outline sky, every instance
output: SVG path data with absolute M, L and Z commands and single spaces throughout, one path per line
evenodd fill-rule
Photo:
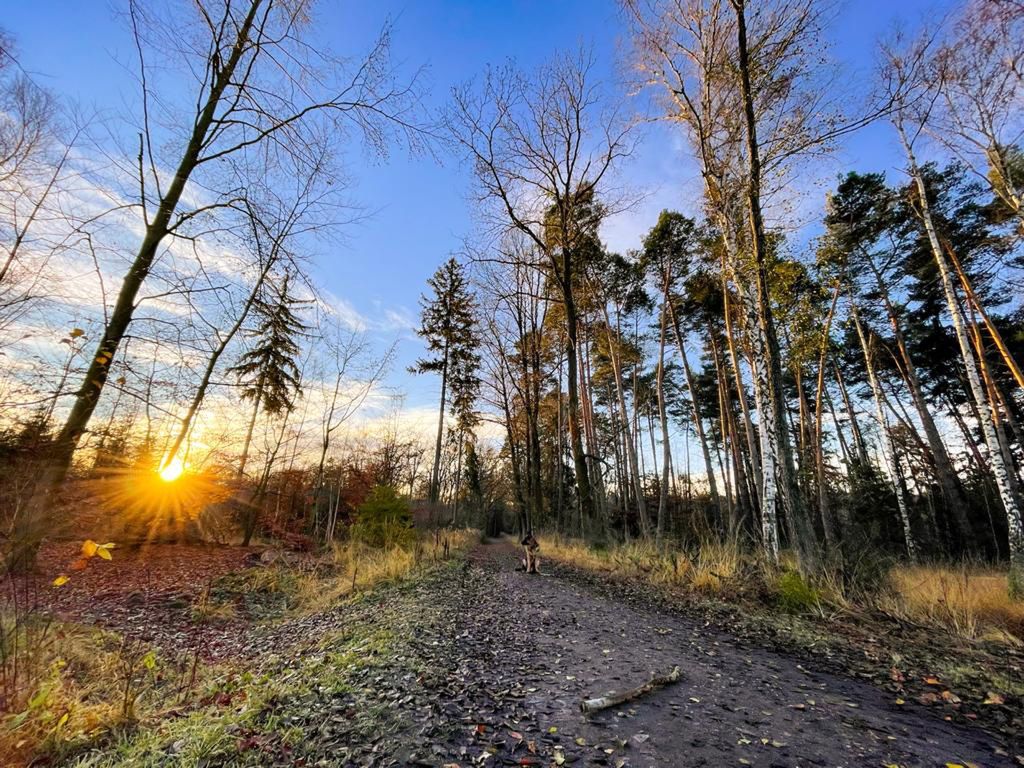
M 405 369 L 423 350 L 414 333 L 420 297 L 432 272 L 474 232 L 472 180 L 466 166 L 453 158 L 410 157 L 398 150 L 381 162 L 354 147 L 345 160 L 353 182 L 351 196 L 367 214 L 315 254 L 313 274 L 320 287 L 357 313 L 381 348 L 398 338 L 398 355 L 388 383 L 406 395 L 405 407 L 424 410 L 436 403 L 438 381 L 408 374 Z M 452 86 L 478 76 L 488 64 L 501 64 L 510 59 L 527 70 L 545 61 L 556 51 L 586 46 L 593 50 L 602 84 L 612 95 L 625 93 L 620 78 L 626 31 L 614 0 L 380 0 L 371 2 L 327 0 L 317 7 L 313 30 L 318 42 L 342 53 L 363 51 L 388 19 L 395 23 L 393 56 L 409 73 L 423 66 L 427 108 L 441 109 Z M 40 0 L 6 2 L 0 24 L 16 37 L 21 65 L 42 84 L 87 110 L 112 116 L 131 107 L 137 90 L 131 71 L 135 53 L 123 15 L 125 4 L 112 0 Z M 664 207 L 695 215 L 700 186 L 684 138 L 673 128 L 655 125 L 644 131 L 636 152 L 622 167 L 622 180 L 646 196 L 634 210 L 606 224 L 603 235 L 612 249 L 633 249 Z M 842 85 L 855 93 L 869 82 L 877 40 L 902 22 L 911 28 L 949 7 L 939 0 L 848 0 L 837 5 L 827 47 L 843 72 Z M 897 179 L 901 165 L 898 148 L 887 124 L 871 126 L 846 139 L 835 157 L 814 171 L 816 177 L 793 179 L 805 191 L 808 220 L 821 211 L 825 191 L 813 185 L 846 169 L 882 171 Z

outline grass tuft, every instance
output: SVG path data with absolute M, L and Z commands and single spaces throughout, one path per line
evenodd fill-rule
M 964 566 L 923 565 L 919 566 L 899 566 L 892 569 L 889 576 L 894 595 L 888 599 L 886 609 L 916 621 L 938 625 L 946 628 L 959 637 L 970 640 L 995 638 L 1006 635 L 1019 641 L 1024 637 L 1024 603 L 1010 597 L 1007 573 L 989 569 Z

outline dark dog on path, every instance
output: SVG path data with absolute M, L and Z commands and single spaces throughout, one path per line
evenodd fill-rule
M 521 544 L 523 547 L 525 556 L 522 562 L 522 567 L 525 572 L 531 574 L 539 574 L 539 557 L 537 553 L 539 549 L 539 544 L 531 531 L 522 539 Z

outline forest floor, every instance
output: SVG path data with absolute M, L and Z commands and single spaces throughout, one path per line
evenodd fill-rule
M 877 683 L 854 679 L 837 654 L 823 659 L 758 635 L 722 629 L 706 615 L 604 577 L 545 560 L 545 574 L 534 576 L 515 570 L 519 555 L 508 539 L 473 547 L 467 556 L 423 570 L 417 577 L 369 591 L 328 611 L 252 628 L 247 675 L 220 681 L 218 691 L 172 717 L 128 731 L 65 760 L 67 765 L 494 766 L 528 765 L 679 766 L 1010 766 L 1024 764 L 1006 738 L 969 722 L 952 722 L 944 710 L 901 698 Z M 581 699 L 633 687 L 678 665 L 683 672 L 680 683 L 588 717 L 578 711 Z

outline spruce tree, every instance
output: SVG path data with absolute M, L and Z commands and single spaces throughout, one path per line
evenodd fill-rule
M 300 373 L 295 361 L 300 351 L 299 340 L 307 328 L 298 315 L 298 307 L 305 302 L 294 297 L 290 290 L 291 273 L 285 273 L 279 284 L 273 282 L 269 284 L 270 295 L 258 298 L 253 306 L 253 314 L 258 323 L 245 335 L 256 340 L 253 347 L 241 355 L 237 364 L 227 370 L 236 375 L 242 388 L 240 398 L 253 402 L 253 410 L 248 427 L 238 468 L 238 475 L 243 476 L 255 423 L 260 411 L 272 417 L 292 409 L 295 399 L 300 393 Z
M 478 351 L 479 343 L 475 322 L 475 303 L 469 289 L 463 266 L 450 257 L 427 282 L 434 292 L 431 297 L 421 296 L 421 326 L 417 333 L 426 340 L 428 355 L 416 361 L 411 371 L 415 373 L 438 373 L 441 377 L 441 389 L 437 435 L 429 492 L 429 503 L 436 504 L 439 498 L 439 474 L 445 412 L 448 406 L 455 417 L 458 431 L 463 434 L 471 432 L 477 421 L 474 406 L 479 386 L 477 372 L 480 362 Z

